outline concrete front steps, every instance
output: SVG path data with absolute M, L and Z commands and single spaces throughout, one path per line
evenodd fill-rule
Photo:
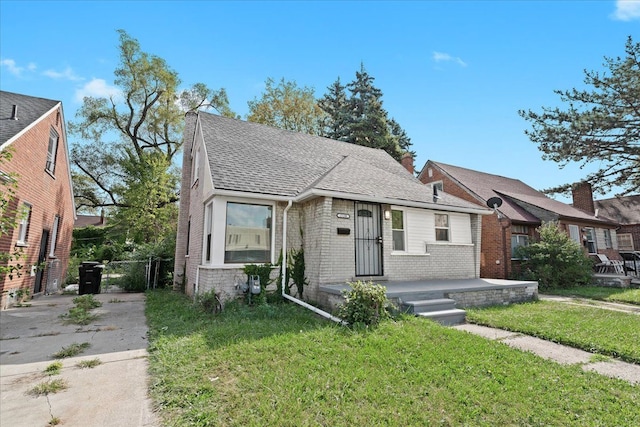
M 466 312 L 464 310 L 455 308 L 455 300 L 446 298 L 441 298 L 437 299 L 433 299 L 409 301 L 403 301 L 401 304 L 403 311 L 433 320 L 445 326 L 457 325 L 465 323 Z

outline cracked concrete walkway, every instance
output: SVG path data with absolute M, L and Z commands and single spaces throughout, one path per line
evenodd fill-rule
M 72 308 L 74 295 L 60 295 L 40 296 L 29 302 L 29 307 L 13 308 L 0 312 L 0 426 L 45 426 L 56 417 L 63 426 L 139 426 L 152 427 L 158 425 L 148 394 L 147 329 L 144 312 L 145 294 L 108 293 L 93 296 L 104 304 L 93 311 L 100 316 L 87 326 L 65 325 L 59 316 Z M 85 342 L 92 345 L 76 357 L 61 359 L 63 366 L 59 375 L 47 376 L 43 370 L 57 359 L 51 355 L 72 344 Z M 57 393 L 34 397 L 28 393 L 37 385 L 55 379 L 62 379 L 69 387 Z M 77 367 L 78 361 L 99 359 L 100 365 L 90 369 Z
M 600 360 L 592 353 L 523 334 L 490 327 L 472 324 L 465 324 L 454 327 L 457 329 L 462 330 L 494 340 L 500 341 L 512 347 L 531 352 L 544 358 L 565 364 L 580 364 L 584 370 L 593 371 L 606 376 L 622 379 L 633 384 L 640 384 L 640 365 L 624 362 L 616 359 Z M 588 306 L 640 315 L 640 307 L 635 305 L 602 301 L 584 298 L 548 295 L 539 295 L 540 300 L 549 300 L 574 305 Z

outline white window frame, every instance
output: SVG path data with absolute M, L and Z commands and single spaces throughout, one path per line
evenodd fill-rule
M 613 249 L 613 242 L 612 238 L 611 231 L 610 229 L 603 229 L 604 238 L 605 248 L 611 249 L 612 247 Z
M 234 265 L 273 263 L 274 250 L 275 222 L 276 209 L 273 203 L 262 203 L 258 201 L 242 201 L 228 200 L 224 203 L 225 209 L 224 236 L 222 252 L 223 259 L 222 260 L 223 264 L 227 266 Z M 240 241 L 241 236 L 237 234 L 229 234 L 227 227 L 229 207 L 229 204 L 259 206 L 269 208 L 271 213 L 271 221 L 270 225 L 267 229 L 269 230 L 269 259 L 264 261 L 239 261 L 226 261 L 227 244 L 233 237 L 235 244 Z
M 211 264 L 213 259 L 213 200 L 205 206 L 204 218 L 203 237 L 203 248 L 202 259 L 204 264 Z
M 581 232 L 579 227 L 578 226 L 573 224 L 569 224 L 568 226 L 569 234 L 570 238 L 577 243 L 582 246 Z
M 51 258 L 55 258 L 55 252 L 57 244 L 58 230 L 60 222 L 60 218 L 57 214 L 54 218 L 53 227 L 52 225 L 51 234 L 50 246 L 49 257 Z
M 585 237 L 586 247 L 589 254 L 597 254 L 598 250 L 596 238 L 595 229 L 591 227 L 585 227 Z M 593 253 L 590 249 L 591 243 L 593 246 Z M 591 236 L 591 238 L 588 237 Z
M 391 213 L 392 219 L 391 217 L 392 231 L 392 252 L 407 252 L 407 235 L 406 230 L 407 232 L 406 221 L 406 215 L 404 210 L 396 209 L 391 209 Z M 393 228 L 393 224 L 394 212 L 399 212 L 401 216 L 402 220 L 402 229 Z M 396 248 L 395 245 L 396 241 L 393 234 L 402 232 L 402 248 L 400 249 Z
M 450 216 L 447 214 L 438 213 L 434 213 L 435 238 L 436 243 L 437 242 L 451 242 L 451 223 Z M 437 217 L 439 216 L 441 216 L 446 217 L 446 221 L 447 225 L 446 227 L 436 225 L 438 224 Z M 438 238 L 438 230 L 446 230 L 447 232 L 447 240 L 443 240 Z
M 529 242 L 529 235 L 525 234 L 512 234 L 511 239 L 511 259 L 522 259 L 516 256 L 516 249 L 522 246 L 528 246 Z
M 20 213 L 21 217 L 20 221 L 18 225 L 18 236 L 16 244 L 20 246 L 26 246 L 28 237 L 29 225 L 32 207 L 29 203 L 24 202 L 21 209 Z
M 193 172 L 192 181 L 192 186 L 197 181 L 198 181 L 200 169 L 200 148 L 198 148 L 195 153 L 194 157 L 193 158 L 193 163 L 192 168 Z
M 53 175 L 55 172 L 56 161 L 58 144 L 59 140 L 59 136 L 55 129 L 51 128 L 50 131 L 48 147 L 47 152 L 47 160 L 45 168 L 47 172 Z

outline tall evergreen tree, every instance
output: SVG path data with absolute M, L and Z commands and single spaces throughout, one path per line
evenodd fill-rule
M 342 85 L 339 77 L 332 85 L 327 88 L 328 92 L 318 101 L 318 104 L 327 115 L 324 122 L 323 131 L 323 136 L 336 140 L 347 141 L 349 120 L 350 116 L 349 107 L 349 103 L 345 91 L 346 87 Z

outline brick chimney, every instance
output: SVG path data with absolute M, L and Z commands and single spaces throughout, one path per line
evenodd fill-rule
M 401 162 L 402 166 L 406 169 L 413 175 L 414 175 L 414 161 L 413 156 L 410 152 L 406 152 L 402 155 L 401 160 Z
M 593 200 L 593 196 L 591 184 L 587 182 L 580 182 L 572 185 L 572 190 L 573 206 L 586 212 L 593 214 L 595 214 L 595 209 Z

